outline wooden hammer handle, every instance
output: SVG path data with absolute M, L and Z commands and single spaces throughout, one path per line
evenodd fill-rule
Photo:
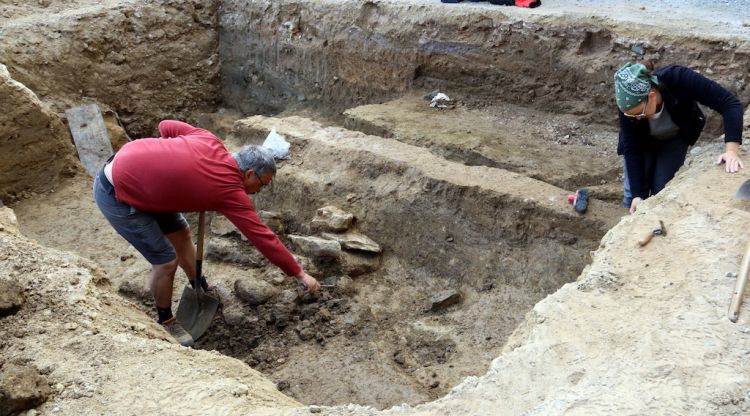
M 750 242 L 749 242 L 744 255 L 741 265 L 740 272 L 737 278 L 734 291 L 732 296 L 728 312 L 728 317 L 730 321 L 737 322 L 739 314 L 740 305 L 741 306 L 750 267 Z
M 643 247 L 644 246 L 649 243 L 654 236 L 654 235 L 653 231 L 647 234 L 642 238 L 638 241 L 639 246 Z

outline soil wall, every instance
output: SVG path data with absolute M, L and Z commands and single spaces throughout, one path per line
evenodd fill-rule
M 223 2 L 220 20 L 220 54 L 222 62 L 222 96 L 228 106 L 240 108 L 247 113 L 275 112 L 294 104 L 313 102 L 327 106 L 334 115 L 347 107 L 389 99 L 413 88 L 439 89 L 469 104 L 504 101 L 532 107 L 584 115 L 591 121 L 614 123 L 616 115 L 612 98 L 612 74 L 622 63 L 637 58 L 651 59 L 658 65 L 674 63 L 688 65 L 707 74 L 733 91 L 746 103 L 750 100 L 747 71 L 740 70 L 750 65 L 750 42 L 734 40 L 708 40 L 657 32 L 652 28 L 640 28 L 635 24 L 616 26 L 600 19 L 573 23 L 540 15 L 523 15 L 502 7 L 468 13 L 462 8 L 447 8 L 413 2 L 380 1 L 348 2 L 231 0 Z
M 50 110 L 34 93 L 20 83 L 11 78 L 5 66 L 0 63 L 0 108 L 4 109 L 0 115 L 0 201 L 12 202 L 25 192 L 47 191 L 54 188 L 62 172 L 74 173 L 74 150 L 67 130 L 57 115 Z
M 0 20 L 0 63 L 6 65 L 12 77 L 27 87 L 61 114 L 67 108 L 85 101 L 94 101 L 117 111 L 132 136 L 154 134 L 157 121 L 166 117 L 185 118 L 190 110 L 212 110 L 219 93 L 219 69 L 217 19 L 218 1 L 189 0 L 185 1 L 161 0 L 152 2 L 134 1 L 75 2 L 49 1 L 4 7 Z

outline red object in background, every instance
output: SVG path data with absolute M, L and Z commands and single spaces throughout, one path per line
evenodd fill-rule
M 541 5 L 541 1 L 539 0 L 515 0 L 515 5 L 519 7 L 535 8 Z
M 568 203 L 572 204 L 574 203 L 576 198 L 576 194 L 571 194 L 567 196 L 567 199 Z

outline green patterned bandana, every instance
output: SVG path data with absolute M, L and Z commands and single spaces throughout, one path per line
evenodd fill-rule
M 641 64 L 628 63 L 619 69 L 614 75 L 615 91 L 615 95 L 617 106 L 622 110 L 627 110 L 632 108 L 645 101 L 652 87 L 652 83 L 658 85 L 658 80 L 656 76 L 650 75 L 648 70 L 645 65 Z

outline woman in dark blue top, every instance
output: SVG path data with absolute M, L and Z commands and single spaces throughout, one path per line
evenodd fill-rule
M 717 163 L 726 163 L 726 172 L 733 173 L 744 167 L 738 153 L 741 142 L 743 109 L 741 104 L 735 96 L 717 83 L 684 66 L 673 65 L 653 70 L 643 64 L 626 64 L 615 73 L 615 94 L 619 112 L 620 133 L 617 153 L 625 157 L 625 197 L 623 203 L 633 214 L 642 200 L 661 191 L 684 162 L 688 147 L 696 142 L 705 124 L 705 117 L 698 106 L 699 102 L 723 115 L 726 150 L 718 158 Z

